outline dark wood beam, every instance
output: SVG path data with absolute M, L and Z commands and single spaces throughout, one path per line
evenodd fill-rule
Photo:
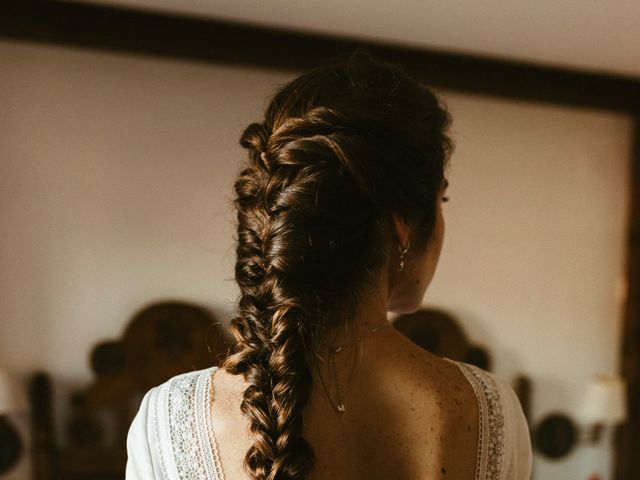
M 216 20 L 89 4 L 48 0 L 6 0 L 0 3 L 0 38 L 60 44 L 78 47 L 175 58 L 187 60 L 297 71 L 343 57 L 357 46 L 366 46 L 375 57 L 400 63 L 410 73 L 423 82 L 436 87 L 465 92 L 626 112 L 640 112 L 640 79 L 629 78 L 545 67 L 522 63 L 385 44 L 368 41 L 226 22 Z
M 633 152 L 631 174 L 630 210 L 628 216 L 627 278 L 628 282 L 627 300 L 621 341 L 620 372 L 628 384 L 627 399 L 629 418 L 627 422 L 617 430 L 615 456 L 616 480 L 633 480 L 640 479 L 640 461 L 638 457 L 638 451 L 640 444 L 640 114 L 635 119 Z

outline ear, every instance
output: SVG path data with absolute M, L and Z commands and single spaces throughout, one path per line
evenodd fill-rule
M 392 213 L 392 221 L 394 228 L 396 237 L 400 245 L 406 246 L 408 242 L 410 235 L 410 226 L 406 221 L 403 215 Z

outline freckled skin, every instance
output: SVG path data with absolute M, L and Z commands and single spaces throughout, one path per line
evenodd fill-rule
M 474 480 L 478 433 L 478 409 L 475 393 L 457 366 L 421 349 L 393 328 L 388 327 L 361 338 L 360 349 L 347 349 L 335 359 L 347 412 L 339 414 L 334 410 L 336 386 L 329 364 L 320 362 L 318 370 L 312 369 L 313 381 L 311 395 L 303 413 L 304 436 L 311 444 L 317 460 L 314 468 L 307 478 L 311 480 L 347 480 L 430 479 Z M 381 275 L 377 293 L 363 307 L 354 321 L 361 322 L 363 332 L 386 321 L 387 312 L 411 312 L 420 307 L 425 291 L 434 274 L 444 235 L 444 222 L 439 201 L 434 234 L 426 251 L 409 250 L 405 258 L 405 270 L 398 272 L 397 241 L 404 245 L 411 232 L 410 227 L 397 220 L 395 227 L 396 238 L 389 244 L 390 264 Z M 226 480 L 248 479 L 241 469 L 242 460 L 251 443 L 247 421 L 239 409 L 242 393 L 246 386 L 241 378 L 217 371 L 213 384 L 215 400 L 212 407 L 212 423 L 218 442 Z M 321 383 L 323 379 L 330 396 L 329 400 Z M 336 344 L 348 338 L 338 334 Z M 350 367 L 356 359 L 357 365 L 353 371 Z

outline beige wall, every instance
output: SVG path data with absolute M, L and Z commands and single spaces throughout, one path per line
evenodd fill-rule
M 118 336 L 132 314 L 147 302 L 177 297 L 203 304 L 227 320 L 237 291 L 233 279 L 233 217 L 230 186 L 243 152 L 237 143 L 244 125 L 257 118 L 274 86 L 291 78 L 286 74 L 50 47 L 0 42 L 0 153 L 0 224 L 3 246 L 0 252 L 0 366 L 23 376 L 37 368 L 46 368 L 55 378 L 58 396 L 63 399 L 68 388 L 89 381 L 87 353 L 97 340 Z M 590 374 L 615 371 L 619 340 L 630 130 L 629 119 L 604 113 L 444 93 L 455 119 L 456 150 L 450 174 L 450 203 L 445 206 L 447 229 L 441 265 L 424 302 L 446 308 L 458 317 L 474 341 L 491 346 L 496 372 L 510 379 L 522 372 L 533 377 L 535 420 L 552 410 L 574 411 Z M 579 448 L 565 461 L 553 465 L 536 457 L 536 479 L 585 478 L 592 468 L 610 461 L 608 447 Z M 26 478 L 26 464 L 5 478 Z
M 628 192 L 631 124 L 628 119 L 603 113 L 454 95 L 446 95 L 455 120 L 457 147 L 451 169 L 451 200 L 445 207 L 448 228 L 440 266 L 426 299 L 459 315 L 473 340 L 491 345 L 497 372 L 511 379 L 522 372 L 533 379 L 533 423 L 555 410 L 566 413 L 577 412 L 589 377 L 597 372 L 616 373 L 618 357 L 624 287 L 625 234 Z M 607 448 L 580 447 L 562 462 L 548 462 L 541 458 L 535 458 L 536 479 L 585 479 L 594 468 L 611 461 Z

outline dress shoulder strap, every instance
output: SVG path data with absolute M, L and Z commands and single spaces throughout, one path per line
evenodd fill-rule
M 504 414 L 499 392 L 493 375 L 473 365 L 445 358 L 448 362 L 456 364 L 472 387 L 476 396 L 479 412 L 479 433 L 475 480 L 501 480 L 504 446 Z
M 150 389 L 144 397 L 138 412 L 130 428 L 127 441 L 128 458 L 126 476 L 126 480 L 161 480 L 196 479 L 224 480 L 211 427 L 210 408 L 212 396 L 212 385 L 211 378 L 217 366 L 174 376 L 162 384 Z
M 162 478 L 168 480 L 188 478 L 204 478 L 216 480 L 224 480 L 216 475 L 216 466 L 214 461 L 212 440 L 210 436 L 210 418 L 208 408 L 210 404 L 211 384 L 211 375 L 217 367 L 212 367 L 175 376 L 157 388 L 154 423 L 157 439 L 156 446 L 163 474 Z
M 532 449 L 529 429 L 527 421 L 516 393 L 507 381 L 501 377 L 470 364 L 446 359 L 458 365 L 465 377 L 472 386 L 478 400 L 480 423 L 480 432 L 476 480 L 530 480 L 532 472 Z

